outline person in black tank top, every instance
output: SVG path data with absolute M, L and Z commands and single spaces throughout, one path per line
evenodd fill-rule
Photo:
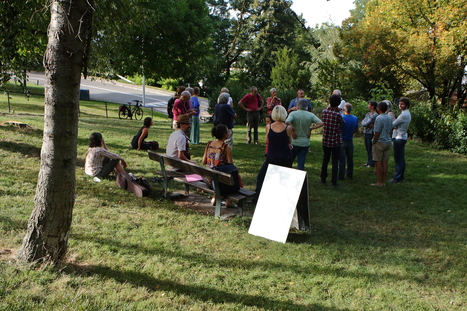
M 268 144 L 268 151 L 265 160 L 258 173 L 256 183 L 256 195 L 255 202 L 259 196 L 269 164 L 272 164 L 287 167 L 292 167 L 291 156 L 292 145 L 291 144 L 293 132 L 293 127 L 285 124 L 284 122 L 287 117 L 287 110 L 282 106 L 275 106 L 272 112 L 272 119 L 275 120 L 272 124 L 266 127 Z
M 131 144 L 132 148 L 136 149 L 137 150 L 146 150 L 150 149 L 155 150 L 159 148 L 159 145 L 157 141 L 145 142 L 146 137 L 147 138 L 149 129 L 153 124 L 152 117 L 148 117 L 144 119 L 144 124 L 133 138 Z

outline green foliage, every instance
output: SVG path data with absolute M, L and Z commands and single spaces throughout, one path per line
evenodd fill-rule
M 129 76 L 129 81 L 130 80 L 135 83 L 139 85 L 142 85 L 143 81 L 143 79 L 142 75 L 134 75 L 130 77 Z M 151 78 L 145 77 L 145 84 L 148 85 L 152 86 L 156 86 L 156 84 L 155 79 Z
M 391 102 L 394 97 L 394 91 L 392 90 L 387 82 L 383 82 L 379 83 L 376 83 L 376 87 L 370 90 L 370 95 L 372 100 L 378 102 L 385 100 L 390 100 Z
M 359 120 L 363 120 L 368 110 L 367 105 L 368 107 L 368 103 L 367 101 L 360 98 L 356 98 L 351 101 L 352 107 L 352 114 L 356 116 Z
M 276 53 L 277 60 L 275 64 L 272 68 L 271 75 L 272 84 L 275 88 L 280 89 L 298 89 L 299 73 L 300 70 L 299 65 L 299 60 L 298 55 L 285 46 Z
M 467 154 L 467 114 L 465 110 L 457 111 L 450 111 L 452 110 L 443 111 L 440 109 L 432 109 L 434 105 L 427 103 L 419 103 L 412 106 L 411 110 L 412 119 L 409 130 L 412 135 L 426 142 L 432 143 L 437 148 L 449 150 L 456 153 Z
M 413 0 L 409 1 L 393 0 L 381 0 L 377 1 L 360 2 L 365 6 L 365 17 L 349 21 L 343 32 L 344 41 L 343 54 L 361 63 L 363 71 L 371 83 L 386 81 L 394 91 L 396 96 L 400 95 L 405 87 L 414 81 L 418 82 L 418 88 L 424 88 L 430 99 L 437 98 L 441 101 L 443 110 L 458 108 L 463 102 L 467 95 L 467 91 L 461 82 L 465 74 L 465 68 L 467 64 L 466 49 L 467 34 L 465 24 L 467 13 L 464 9 L 465 3 L 459 0 L 437 1 Z M 449 105 L 449 99 L 456 91 L 458 96 L 457 105 Z
M 11 74 L 15 74 L 24 80 L 26 70 L 37 70 L 42 68 L 42 61 L 47 42 L 48 9 L 44 6 L 44 1 L 37 0 L 23 1 L 14 0 L 16 1 L 0 1 L 0 87 L 10 79 Z
M 163 89 L 166 89 L 172 91 L 176 91 L 177 87 L 181 85 L 180 80 L 176 79 L 168 78 L 164 79 L 162 79 L 157 82 L 159 84 L 160 84 Z
M 208 9 L 206 3 L 200 0 L 186 0 L 173 2 L 168 0 L 153 2 L 134 0 L 121 0 L 117 1 L 105 1 L 96 3 L 96 15 L 94 31 L 92 66 L 94 70 L 104 72 L 117 72 L 124 75 L 131 75 L 141 72 L 142 66 L 147 75 L 153 77 L 156 81 L 161 77 L 187 77 L 193 70 L 190 66 L 196 59 L 200 59 L 209 48 L 210 42 L 207 38 L 211 29 L 208 17 Z

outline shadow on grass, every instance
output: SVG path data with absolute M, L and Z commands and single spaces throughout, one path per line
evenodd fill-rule
M 137 244 L 129 244 L 114 240 L 93 237 L 92 235 L 79 234 L 73 236 L 74 239 L 88 242 L 93 241 L 98 245 L 107 247 L 111 246 L 113 250 L 125 254 L 135 252 L 139 254 L 143 253 L 148 256 L 153 256 L 157 255 L 169 258 L 177 257 L 180 260 L 184 260 L 191 263 L 196 263 L 208 267 L 223 267 L 235 269 L 240 269 L 248 271 L 262 268 L 264 271 L 273 270 L 282 271 L 289 270 L 293 273 L 300 273 L 308 275 L 315 275 L 319 274 L 328 275 L 332 275 L 338 277 L 373 280 L 378 280 L 382 277 L 395 280 L 408 280 L 416 282 L 422 281 L 415 276 L 403 276 L 395 274 L 378 272 L 372 273 L 360 271 L 348 271 L 343 267 L 331 266 L 325 266 L 290 264 L 265 260 L 263 261 L 252 260 L 222 259 L 213 260 L 211 256 L 198 253 L 194 253 L 188 254 L 180 250 L 166 249 L 162 246 L 155 248 L 150 248 Z
M 9 152 L 14 152 L 19 153 L 32 157 L 38 157 L 40 156 L 41 148 L 32 145 L 21 143 L 16 143 L 10 142 L 0 141 L 0 149 L 3 149 Z
M 170 280 L 158 279 L 148 274 L 134 271 L 127 271 L 117 270 L 104 266 L 86 266 L 85 271 L 76 265 L 71 265 L 73 274 L 96 275 L 106 278 L 110 278 L 122 284 L 130 284 L 138 287 L 143 286 L 150 292 L 161 291 L 170 291 L 180 295 L 186 295 L 201 301 L 218 304 L 233 303 L 251 307 L 264 308 L 268 310 L 325 310 L 329 311 L 348 310 L 348 309 L 327 308 L 317 304 L 301 305 L 295 304 L 291 302 L 271 299 L 259 296 L 244 294 L 237 294 L 214 288 L 205 286 L 180 284 Z

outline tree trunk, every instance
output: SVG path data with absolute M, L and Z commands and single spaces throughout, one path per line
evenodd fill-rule
M 41 153 L 41 163 L 35 197 L 34 208 L 28 223 L 27 232 L 17 256 L 19 260 L 56 263 L 62 260 L 67 251 L 68 235 L 72 220 L 72 214 L 75 198 L 75 178 L 77 147 L 79 96 L 81 72 L 86 65 L 86 52 L 88 40 L 90 36 L 92 19 L 92 1 L 86 0 L 53 0 L 50 5 L 51 19 L 48 31 L 49 42 L 44 57 L 44 65 L 46 74 L 45 89 L 45 106 L 43 143 Z

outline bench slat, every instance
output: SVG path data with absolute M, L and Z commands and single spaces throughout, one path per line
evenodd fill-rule
M 164 178 L 164 196 L 167 197 L 168 180 L 172 179 L 185 185 L 186 196 L 189 192 L 189 186 L 198 188 L 210 193 L 213 193 L 220 197 L 219 189 L 216 191 L 212 189 L 209 185 L 202 181 L 187 182 L 186 175 L 192 174 L 196 174 L 212 180 L 216 187 L 221 183 L 229 185 L 233 185 L 234 183 L 233 177 L 229 174 L 203 167 L 193 163 L 164 155 L 148 150 L 148 155 L 150 159 L 158 162 L 161 166 L 161 170 L 155 172 L 165 177 Z M 235 201 L 239 202 L 239 209 L 241 212 L 241 200 L 253 196 L 255 192 L 241 187 L 238 192 L 223 196 L 224 199 L 232 199 Z M 216 200 L 215 217 L 220 217 L 221 211 L 221 200 Z M 167 165 L 176 168 L 177 171 L 168 170 L 164 167 Z
M 229 174 L 203 167 L 193 163 L 185 161 L 179 159 L 166 156 L 149 150 L 148 153 L 150 159 L 160 162 L 161 157 L 164 164 L 174 167 L 183 171 L 183 174 L 196 174 L 206 178 L 213 179 L 215 174 L 216 176 L 217 174 L 219 182 L 229 185 L 233 185 L 234 183 L 233 177 Z M 171 172 L 168 169 L 167 172 Z

